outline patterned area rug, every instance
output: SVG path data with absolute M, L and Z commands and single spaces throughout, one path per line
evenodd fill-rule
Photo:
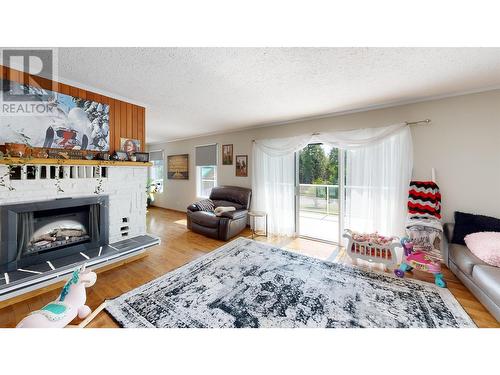
M 106 309 L 122 327 L 343 327 L 476 327 L 472 321 L 448 290 L 439 288 L 433 284 L 407 279 L 399 279 L 389 274 L 369 272 L 346 265 L 331 263 L 308 257 L 240 237 L 201 258 L 108 302 Z

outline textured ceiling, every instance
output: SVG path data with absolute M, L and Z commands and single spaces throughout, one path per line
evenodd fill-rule
M 369 107 L 500 86 L 500 48 L 276 48 L 59 48 L 59 74 L 62 78 L 124 97 L 147 106 L 147 142 L 177 139 L 215 132 L 221 132 L 258 125 Z

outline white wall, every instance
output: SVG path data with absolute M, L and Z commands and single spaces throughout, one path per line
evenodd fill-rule
M 157 195 L 156 205 L 177 210 L 183 210 L 196 199 L 194 152 L 194 146 L 212 143 L 225 144 L 234 144 L 234 154 L 248 154 L 250 169 L 248 178 L 236 177 L 234 167 L 218 165 L 218 185 L 234 185 L 251 187 L 251 157 L 252 139 L 273 138 L 315 132 L 385 126 L 396 123 L 431 118 L 432 125 L 411 126 L 414 145 L 414 170 L 413 174 L 415 179 L 430 179 L 432 166 L 436 169 L 437 181 L 441 188 L 444 220 L 450 220 L 455 210 L 467 211 L 500 217 L 500 201 L 499 197 L 500 185 L 500 90 L 486 92 L 424 102 L 333 117 L 292 123 L 218 135 L 209 136 L 162 144 L 149 145 L 149 150 L 164 149 L 166 155 L 190 153 L 190 179 L 186 181 L 170 180 L 166 179 L 164 193 Z

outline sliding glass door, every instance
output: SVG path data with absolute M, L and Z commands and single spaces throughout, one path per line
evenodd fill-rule
M 296 154 L 296 231 L 299 236 L 340 244 L 342 224 L 343 203 L 344 199 L 342 178 L 343 174 L 343 154 L 339 149 L 330 147 L 323 144 L 310 144 Z

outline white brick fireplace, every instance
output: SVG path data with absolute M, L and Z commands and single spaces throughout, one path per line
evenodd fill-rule
M 0 258 L 4 258 L 0 266 L 0 302 L 30 291 L 58 282 L 82 264 L 94 269 L 143 253 L 148 248 L 160 243 L 160 239 L 146 234 L 146 201 L 147 165 L 122 165 L 111 162 L 99 162 L 83 166 L 85 161 L 75 161 L 75 165 L 67 164 L 61 165 L 52 160 L 45 164 L 40 164 L 39 158 L 32 166 L 27 159 L 26 164 L 0 164 L 0 229 L 6 227 L 10 237 L 2 237 L 7 234 L 0 230 Z M 97 202 L 102 205 L 98 212 L 107 212 L 107 220 L 99 219 L 100 228 L 108 228 L 104 236 L 89 237 L 96 240 L 66 248 L 66 252 L 59 252 L 54 256 L 45 252 L 29 253 L 29 259 L 25 258 L 11 258 L 12 250 L 22 243 L 19 234 L 23 227 L 20 223 L 21 217 L 16 212 L 36 211 L 45 206 L 77 207 L 84 202 Z M 12 233 L 13 223 L 17 223 L 17 235 Z M 61 239 L 64 246 L 65 240 L 71 241 L 73 237 L 66 237 Z M 38 202 L 30 207 L 30 202 Z M 16 247 L 11 243 L 16 240 Z M 101 196 L 104 199 L 93 199 Z
M 4 176 L 3 182 L 4 186 L 0 186 L 0 204 L 7 204 L 49 200 L 68 197 L 77 198 L 99 194 L 109 196 L 109 239 L 110 243 L 145 234 L 146 230 L 146 196 L 147 168 L 143 166 L 134 167 L 124 166 L 72 166 L 68 165 L 60 166 L 40 165 L 32 166 L 28 165 L 18 166 L 22 170 L 12 174 L 16 179 L 9 178 L 9 166 L 0 164 L 0 176 Z

